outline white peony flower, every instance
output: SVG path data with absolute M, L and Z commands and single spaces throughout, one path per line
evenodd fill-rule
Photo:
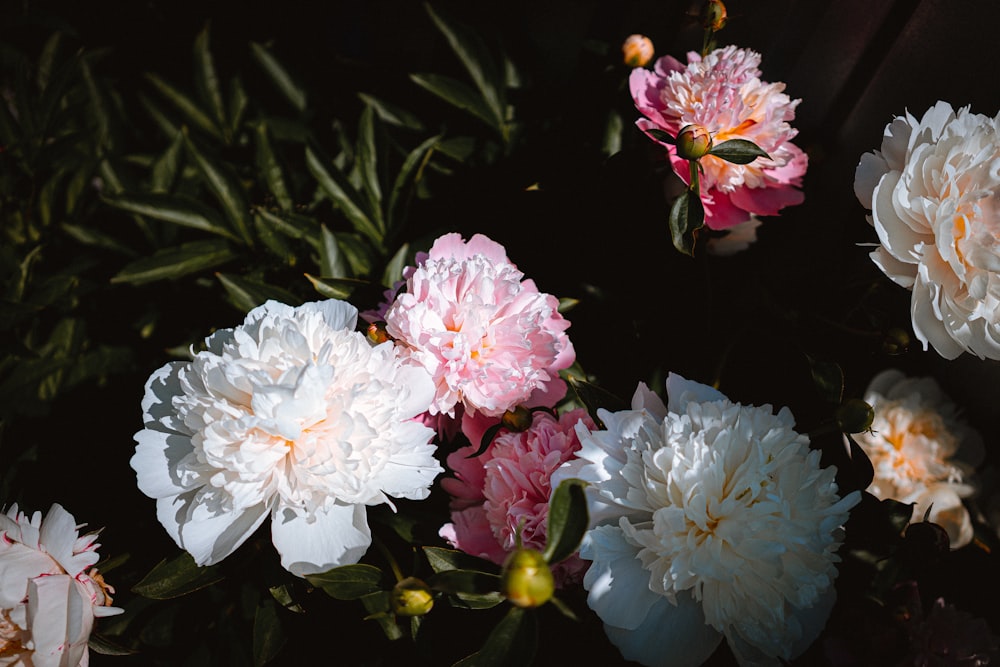
M 608 636 L 627 659 L 651 666 L 685 667 L 703 664 L 725 638 L 742 665 L 774 665 L 799 655 L 812 643 L 824 625 L 835 599 L 836 553 L 849 510 L 861 499 L 858 491 L 838 498 L 834 468 L 819 468 L 820 452 L 809 448 L 807 438 L 793 430 L 793 419 L 787 407 L 774 416 L 771 408 L 736 405 L 714 389 L 671 374 L 667 381 L 668 407 L 642 383 L 633 397 L 631 410 L 598 413 L 607 429 L 590 432 L 578 425 L 582 447 L 577 460 L 563 465 L 553 485 L 570 476 L 586 481 L 591 524 L 580 551 L 581 558 L 593 561 L 584 579 L 589 606 L 602 618 Z
M 867 490 L 879 499 L 893 499 L 903 503 L 914 503 L 912 522 L 922 521 L 929 508 L 928 520 L 941 526 L 948 533 L 953 549 L 965 546 L 973 538 L 973 528 L 969 514 L 961 500 L 974 494 L 975 488 L 971 483 L 974 466 L 983 458 L 984 450 L 980 436 L 957 417 L 956 407 L 932 378 L 910 378 L 894 368 L 875 375 L 865 392 L 865 401 L 875 409 L 871 431 L 854 434 L 854 439 L 871 460 L 874 468 L 874 480 Z
M 1000 217 L 995 196 L 1000 190 L 1000 115 L 992 118 L 961 108 L 956 112 L 948 103 L 938 102 L 919 120 L 909 114 L 894 119 L 885 129 L 881 150 L 863 154 L 855 174 L 855 192 L 862 205 L 872 211 L 869 221 L 875 227 L 881 246 L 870 255 L 875 263 L 889 278 L 912 291 L 911 314 L 915 334 L 927 349 L 928 344 L 946 359 L 954 359 L 967 350 L 980 358 L 1000 359 Z
M 188 362 L 171 362 L 154 373 L 148 381 L 142 405 L 145 428 L 134 436 L 139 446 L 131 460 L 141 491 L 157 500 L 157 517 L 173 538 L 200 565 L 215 564 L 230 554 L 270 516 L 272 538 L 285 568 L 301 577 L 358 561 L 372 542 L 364 506 L 391 502 L 389 497 L 424 499 L 435 476 L 443 470 L 434 457 L 433 430 L 412 419 L 428 409 L 435 389 L 426 370 L 401 362 L 391 341 L 374 347 L 356 328 L 357 310 L 346 302 L 331 300 L 291 307 L 271 300 L 250 312 L 240 327 L 221 330 L 206 339 L 207 349 Z
M 104 583 L 103 577 L 92 566 L 99 560 L 96 532 L 80 536 L 74 517 L 58 504 L 54 504 L 44 518 L 39 511 L 29 517 L 20 511 L 15 503 L 6 514 L 0 514 L 0 666 L 47 667 L 85 667 L 89 662 L 88 640 L 96 618 L 121 614 L 123 609 L 110 606 L 114 589 Z

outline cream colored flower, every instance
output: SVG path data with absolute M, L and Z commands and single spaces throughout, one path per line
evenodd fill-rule
M 1000 115 L 992 118 L 971 112 L 967 106 L 956 111 L 948 103 L 938 102 L 919 119 L 909 114 L 894 119 L 885 129 L 881 149 L 862 156 L 855 175 L 855 192 L 861 204 L 872 211 L 869 220 L 877 232 L 881 246 L 871 253 L 872 260 L 889 278 L 912 291 L 911 310 L 914 332 L 925 348 L 929 345 L 949 360 L 967 351 L 981 358 L 1000 359 L 1000 217 L 996 196 L 1000 189 Z
M 390 498 L 425 499 L 434 477 L 443 470 L 434 457 L 433 431 L 413 418 L 427 410 L 435 390 L 425 369 L 403 363 L 391 341 L 373 347 L 356 328 L 357 310 L 345 301 L 329 300 L 293 307 L 270 301 L 250 312 L 242 326 L 218 331 L 206 340 L 207 348 L 188 362 L 170 362 L 149 377 L 142 405 L 145 429 L 135 435 L 138 445 L 130 463 L 137 473 L 139 489 L 157 501 L 157 517 L 180 547 L 188 551 L 199 565 L 217 563 L 234 551 L 270 516 L 272 538 L 285 568 L 299 576 L 327 571 L 335 566 L 357 562 L 372 543 L 365 506 L 391 502 Z
M 0 514 L 0 667 L 84 667 L 89 663 L 88 641 L 96 618 L 120 614 L 122 609 L 110 606 L 112 590 L 93 566 L 98 560 L 96 533 L 80 535 L 75 519 L 60 505 L 54 504 L 44 518 L 39 511 L 27 517 L 15 503 L 6 514 Z
M 929 520 L 947 530 L 953 550 L 971 542 L 973 531 L 970 516 L 962 501 L 974 493 L 973 476 L 974 465 L 983 457 L 983 446 L 979 435 L 958 418 L 956 407 L 932 378 L 910 378 L 894 368 L 875 375 L 866 391 L 864 400 L 874 408 L 874 419 L 870 431 L 855 434 L 854 438 L 871 460 L 875 471 L 874 480 L 867 490 L 879 499 L 893 499 L 903 503 L 914 503 L 912 522 L 921 521 L 930 509 Z
M 848 512 L 861 498 L 857 491 L 840 499 L 832 468 L 819 468 L 820 452 L 809 448 L 807 438 L 796 432 L 790 411 L 734 404 L 716 390 L 671 374 L 667 380 L 668 406 L 641 384 L 628 411 L 598 413 L 607 429 L 590 432 L 578 425 L 582 446 L 577 460 L 562 466 L 552 484 L 572 476 L 586 481 L 591 524 L 580 551 L 581 558 L 593 561 L 584 579 L 589 606 L 603 619 L 607 634 L 627 659 L 651 666 L 693 667 L 702 664 L 725 638 L 742 665 L 776 665 L 805 651 L 822 629 L 835 599 L 836 554 Z

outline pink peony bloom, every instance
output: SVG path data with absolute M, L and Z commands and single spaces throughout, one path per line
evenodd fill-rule
M 88 640 L 96 618 L 123 613 L 122 609 L 110 606 L 113 589 L 105 584 L 102 576 L 92 567 L 98 560 L 96 533 L 79 536 L 76 520 L 58 504 L 54 504 L 44 519 L 39 511 L 27 517 L 14 504 L 6 514 L 0 514 L 0 665 L 21 665 L 25 667 L 85 667 L 89 662 Z
M 581 445 L 575 427 L 579 422 L 590 430 L 595 426 L 585 409 L 575 409 L 556 418 L 544 411 L 534 412 L 531 428 L 523 432 L 501 431 L 487 451 L 477 458 L 466 458 L 479 449 L 478 441 L 449 455 L 446 462 L 456 477 L 442 479 L 442 486 L 452 497 L 452 521 L 441 529 L 440 534 L 456 548 L 501 565 L 508 552 L 515 550 L 518 532 L 523 546 L 543 551 L 546 545 L 548 507 L 552 490 L 551 475 L 562 464 L 574 458 Z M 579 581 L 587 564 L 575 555 L 553 567 L 554 576 L 560 585 Z
M 508 259 L 503 246 L 480 234 L 465 242 L 457 232 L 438 237 L 428 254 L 417 256 L 418 265 L 404 271 L 404 287 L 385 312 L 386 331 L 397 343 L 403 357 L 427 369 L 435 381 L 435 397 L 429 411 L 431 416 L 442 414 L 457 419 L 456 408 L 463 408 L 465 413 L 497 416 L 529 399 L 535 390 L 550 391 L 564 385 L 557 372 L 572 365 L 576 353 L 565 332 L 569 324 L 558 311 L 558 299 L 540 292 Z
M 637 110 L 645 116 L 637 121 L 637 126 L 644 131 L 660 129 L 675 137 L 684 126 L 692 124 L 708 129 L 716 146 L 727 140 L 740 139 L 751 141 L 767 153 L 771 159 L 759 158 L 747 165 L 737 165 L 709 155 L 702 158 L 701 196 L 705 209 L 705 222 L 710 229 L 722 230 L 747 221 L 752 214 L 763 216 L 777 215 L 782 208 L 801 203 L 805 197 L 799 188 L 808 163 L 807 155 L 790 141 L 798 132 L 789 125 L 800 100 L 792 100 L 784 92 L 784 83 L 764 83 L 759 78 L 760 54 L 728 45 L 703 57 L 694 52 L 689 53 L 687 67 L 669 55 L 658 59 L 653 70 L 635 69 L 630 73 L 630 88 Z M 690 181 L 687 161 L 678 157 L 674 146 L 661 142 L 668 152 L 673 169 L 686 184 Z

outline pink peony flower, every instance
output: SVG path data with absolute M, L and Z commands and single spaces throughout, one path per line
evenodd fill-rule
M 60 505 L 54 504 L 44 519 L 39 511 L 28 517 L 14 504 L 6 514 L 0 514 L 0 665 L 21 665 L 27 667 L 85 667 L 89 662 L 88 641 L 96 618 L 120 614 L 122 609 L 110 606 L 114 589 L 104 583 L 103 578 L 93 566 L 99 559 L 96 532 L 79 536 L 76 520 Z
M 402 356 L 429 370 L 435 382 L 435 397 L 429 411 L 431 416 L 441 414 L 456 418 L 456 408 L 463 408 L 465 413 L 497 416 L 529 399 L 535 390 L 551 391 L 564 385 L 557 372 L 572 365 L 576 353 L 565 332 L 570 324 L 560 314 L 556 297 L 542 293 L 511 263 L 501 245 L 480 234 L 465 242 L 457 232 L 438 237 L 428 254 L 417 256 L 418 265 L 404 270 L 404 288 L 385 311 L 386 332 L 397 342 Z
M 574 458 L 581 445 L 575 427 L 579 422 L 589 429 L 596 427 L 585 409 L 574 409 L 556 418 L 544 411 L 535 411 L 530 428 L 524 432 L 501 431 L 487 451 L 477 458 L 466 458 L 479 449 L 478 441 L 449 455 L 446 462 L 456 477 L 442 479 L 442 486 L 452 497 L 452 521 L 441 529 L 440 534 L 455 548 L 499 564 L 515 549 L 518 532 L 523 546 L 543 551 L 546 545 L 548 507 L 552 490 L 551 475 L 562 464 Z M 587 564 L 575 555 L 552 568 L 559 585 L 579 581 Z
M 656 60 L 653 72 L 639 67 L 630 73 L 630 88 L 637 110 L 645 116 L 637 121 L 637 126 L 644 131 L 660 129 L 675 137 L 684 126 L 693 124 L 708 129 L 716 146 L 727 140 L 740 139 L 751 141 L 765 151 L 771 158 L 759 158 L 747 165 L 737 165 L 710 155 L 702 158 L 701 196 L 705 209 L 705 222 L 710 229 L 722 230 L 747 221 L 752 214 L 764 216 L 777 215 L 782 208 L 801 203 L 805 197 L 799 189 L 808 163 L 807 155 L 790 141 L 798 132 L 789 125 L 800 100 L 791 100 L 784 92 L 784 83 L 764 83 L 759 78 L 760 54 L 728 45 L 703 57 L 694 52 L 689 53 L 687 67 L 669 55 Z M 690 181 L 687 161 L 679 158 L 673 146 L 659 141 L 667 149 L 673 170 L 686 184 Z

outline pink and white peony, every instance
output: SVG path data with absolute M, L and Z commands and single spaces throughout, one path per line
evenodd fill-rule
M 93 566 L 99 559 L 96 532 L 79 536 L 79 527 L 73 516 L 58 504 L 54 504 L 44 518 L 39 511 L 30 516 L 18 511 L 16 503 L 4 514 L 0 514 L 0 666 L 37 667 L 86 667 L 89 663 L 88 641 L 96 619 L 123 613 L 122 609 L 111 606 L 113 590 Z
M 569 324 L 558 311 L 558 299 L 542 292 L 509 261 L 503 246 L 478 233 L 466 242 L 457 232 L 438 237 L 428 253 L 417 257 L 418 266 L 405 269 L 403 289 L 384 312 L 387 334 L 394 339 L 403 357 L 427 369 L 433 378 L 436 390 L 429 414 L 457 417 L 459 412 L 500 416 L 507 410 L 526 402 L 535 392 L 552 393 L 566 390 L 557 372 L 573 364 L 576 353 L 565 332 Z
M 134 436 L 138 444 L 131 462 L 141 490 L 157 501 L 157 516 L 172 538 L 201 565 L 217 563 L 229 555 L 270 516 L 272 539 L 285 568 L 299 576 L 327 571 L 336 566 L 357 562 L 372 543 L 365 506 L 392 502 L 389 498 L 426 499 L 434 477 L 443 470 L 434 457 L 433 430 L 413 419 L 428 409 L 435 389 L 425 370 L 401 359 L 391 341 L 374 346 L 356 329 L 357 310 L 345 301 L 329 300 L 292 307 L 271 300 L 250 312 L 241 326 L 218 331 L 206 339 L 207 348 L 188 362 L 170 362 L 148 379 L 142 406 L 145 428 Z
M 502 564 L 509 553 L 516 549 L 518 535 L 523 546 L 543 551 L 546 545 L 548 509 L 552 491 L 551 474 L 563 464 L 572 459 L 580 446 L 576 425 L 581 422 L 587 429 L 595 426 L 585 409 L 573 409 L 556 418 L 544 411 L 535 411 L 530 427 L 523 432 L 501 431 L 486 452 L 475 458 L 466 458 L 479 449 L 479 438 L 473 438 L 473 445 L 459 449 L 448 456 L 447 463 L 456 477 L 441 479 L 442 488 L 452 495 L 452 522 L 442 527 L 440 533 L 454 548 Z M 587 565 L 575 555 L 553 567 L 553 573 L 559 585 L 578 581 Z
M 641 383 L 636 390 L 630 410 L 597 412 L 606 429 L 590 431 L 578 426 L 582 446 L 575 459 L 562 467 L 552 481 L 574 477 L 585 481 L 591 524 L 579 554 L 592 562 L 584 578 L 589 605 L 604 622 L 606 633 L 625 658 L 649 666 L 694 667 L 706 661 L 725 638 L 741 665 L 775 665 L 801 654 L 821 632 L 834 602 L 837 555 L 849 510 L 861 499 L 858 491 L 839 497 L 834 468 L 820 468 L 820 451 L 809 449 L 807 437 L 796 432 L 790 410 L 734 404 L 717 390 L 670 373 L 667 381 L 668 405 Z
M 693 125 L 707 130 L 716 146 L 727 140 L 740 139 L 751 141 L 766 152 L 770 158 L 759 158 L 746 165 L 738 165 L 707 154 L 698 161 L 703 170 L 700 182 L 700 191 L 705 210 L 705 225 L 714 230 L 727 229 L 750 219 L 751 215 L 766 216 L 777 215 L 782 208 L 802 203 L 804 196 L 800 189 L 808 163 L 807 155 L 791 141 L 798 133 L 791 125 L 799 100 L 792 100 L 784 92 L 784 83 L 766 83 L 760 80 L 760 54 L 730 45 L 713 51 L 703 57 L 695 52 L 689 52 L 687 66 L 668 55 L 657 60 L 652 71 L 640 68 L 631 72 L 629 82 L 634 104 L 643 117 L 636 122 L 642 131 L 661 130 L 676 138 L 684 126 Z M 690 179 L 687 161 L 679 157 L 675 147 L 650 136 L 665 148 L 675 172 L 686 184 Z
M 973 539 L 973 529 L 970 516 L 962 500 L 975 492 L 973 470 L 985 453 L 980 436 L 959 418 L 957 408 L 933 378 L 911 378 L 894 368 L 875 375 L 867 388 L 864 400 L 873 407 L 874 417 L 870 431 L 854 434 L 854 439 L 871 460 L 875 474 L 868 491 L 879 499 L 893 499 L 903 503 L 914 503 L 912 522 L 921 521 L 930 509 L 928 520 L 941 526 L 948 533 L 952 549 L 963 547 Z
M 919 119 L 908 113 L 886 125 L 880 150 L 863 154 L 856 170 L 854 189 L 861 204 L 872 212 L 868 220 L 874 227 L 881 245 L 870 255 L 875 264 L 895 282 L 911 290 L 911 314 L 914 331 L 924 348 L 933 347 L 943 358 L 952 359 L 967 351 L 981 358 L 1000 359 L 1000 220 L 996 197 L 1000 189 L 1000 115 L 993 117 L 971 113 L 968 106 L 956 110 L 940 100 Z

